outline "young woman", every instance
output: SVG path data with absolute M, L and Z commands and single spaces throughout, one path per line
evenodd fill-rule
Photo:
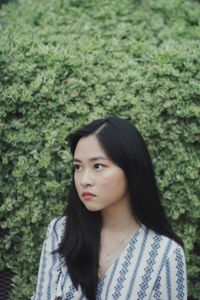
M 43 245 L 39 269 L 37 288 L 32 300 L 67 300 L 71 299 L 106 300 L 116 299 L 127 300 L 158 299 L 165 300 L 187 300 L 186 270 L 182 241 L 175 233 L 171 227 L 161 204 L 150 157 L 145 142 L 136 128 L 130 122 L 115 116 L 111 116 L 95 121 L 81 128 L 69 136 L 68 140 L 73 158 L 73 170 L 71 186 L 69 190 L 67 208 L 65 216 L 53 219 L 49 225 Z

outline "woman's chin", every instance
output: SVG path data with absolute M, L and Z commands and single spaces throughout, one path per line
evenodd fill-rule
M 87 210 L 91 211 L 92 212 L 100 211 L 102 208 L 96 205 L 88 204 L 89 203 L 85 204 L 84 202 L 84 204 Z

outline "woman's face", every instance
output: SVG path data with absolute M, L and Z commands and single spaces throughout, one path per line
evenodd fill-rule
M 113 208 L 117 205 L 122 201 L 126 201 L 128 200 L 126 183 L 126 179 L 123 170 L 111 161 L 103 151 L 100 147 L 97 139 L 95 135 L 90 135 L 90 136 L 82 138 L 78 142 L 75 150 L 73 163 L 74 167 L 74 178 L 76 189 L 78 193 L 80 199 L 87 209 L 91 211 L 102 211 L 108 208 Z M 88 197 L 84 197 L 83 194 L 85 192 L 89 192 L 95 195 L 94 196 Z

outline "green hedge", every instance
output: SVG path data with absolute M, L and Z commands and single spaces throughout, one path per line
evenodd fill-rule
M 128 119 L 138 127 L 144 136 L 152 156 L 157 178 L 162 194 L 167 213 L 176 230 L 184 240 L 187 263 L 188 281 L 190 299 L 200 299 L 200 285 L 198 280 L 200 273 L 199 233 L 200 228 L 199 175 L 199 146 L 200 142 L 199 123 L 200 109 L 199 105 L 200 95 L 200 2 L 192 0 L 140 0 L 65 0 L 21 0 L 1 6 L 0 14 L 0 127 L 1 174 L 0 183 L 0 226 L 6 233 L 0 242 L 0 271 L 8 267 L 17 273 L 13 278 L 13 287 L 11 299 L 20 300 L 30 299 L 35 289 L 40 252 L 47 225 L 51 219 L 62 214 L 66 204 L 66 196 L 70 181 L 71 169 L 71 159 L 66 140 L 68 133 L 89 121 L 110 114 L 115 114 Z

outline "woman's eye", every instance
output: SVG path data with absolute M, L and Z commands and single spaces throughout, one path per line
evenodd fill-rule
M 79 169 L 80 165 L 73 165 L 73 169 L 75 170 L 79 170 L 80 168 Z
M 95 164 L 94 167 L 98 170 L 102 168 L 104 166 L 101 164 Z M 97 169 L 96 167 L 97 165 Z

